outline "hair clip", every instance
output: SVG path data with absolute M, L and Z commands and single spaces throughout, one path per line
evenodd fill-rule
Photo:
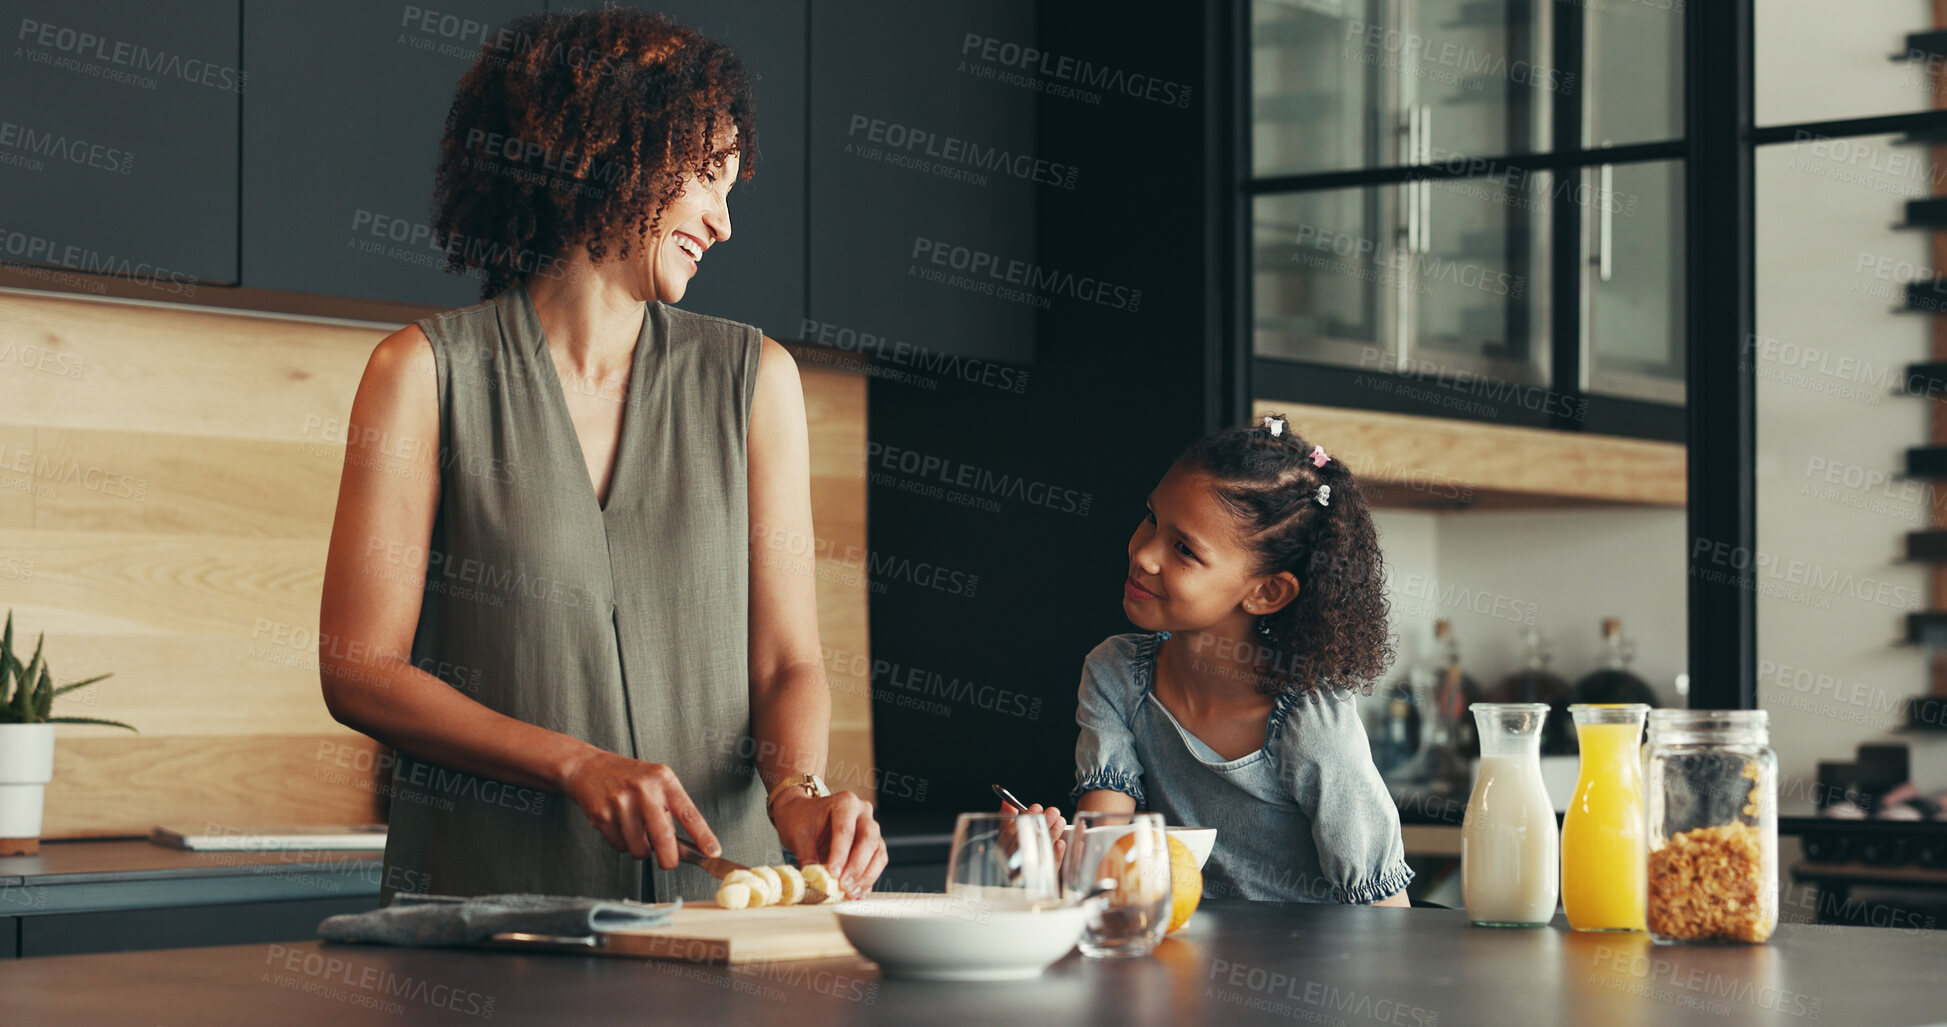
M 1309 456 L 1315 467 L 1316 468 L 1321 468 L 1331 459 L 1322 446 L 1315 445 Z
M 1280 438 L 1287 424 L 1285 419 L 1277 415 L 1265 415 L 1260 426 L 1268 432 L 1272 438 Z
M 1315 495 L 1318 504 L 1323 507 L 1329 507 L 1330 503 L 1331 489 L 1330 485 L 1320 485 L 1317 489 Z

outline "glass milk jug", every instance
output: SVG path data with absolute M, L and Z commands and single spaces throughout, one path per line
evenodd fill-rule
M 1555 914 L 1558 890 L 1558 834 L 1552 806 L 1541 777 L 1538 746 L 1551 708 L 1546 703 L 1475 703 L 1470 706 L 1477 723 L 1481 752 L 1479 771 L 1462 823 L 1462 896 L 1470 919 L 1475 925 L 1498 927 L 1544 927 Z

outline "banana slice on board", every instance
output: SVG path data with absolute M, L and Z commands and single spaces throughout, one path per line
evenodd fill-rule
M 770 887 L 763 878 L 750 870 L 737 870 L 723 877 L 723 886 L 735 884 L 745 886 L 749 891 L 747 906 L 753 908 L 770 905 Z M 722 885 L 718 893 L 722 894 Z
M 842 891 L 836 879 L 822 864 L 811 864 L 802 868 L 801 872 L 806 886 L 824 893 L 826 904 L 837 903 L 842 897 Z

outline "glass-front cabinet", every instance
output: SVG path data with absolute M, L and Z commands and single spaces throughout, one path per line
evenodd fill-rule
M 1257 358 L 1416 375 L 1459 375 L 1667 404 L 1684 402 L 1681 163 L 1625 153 L 1623 162 L 1543 170 L 1533 155 L 1675 140 L 1681 136 L 1681 15 L 1646 4 L 1567 5 L 1545 0 L 1253 0 L 1250 6 L 1252 340 Z M 1553 337 L 1564 325 L 1559 308 L 1579 330 L 1577 365 L 1555 367 Z M 1558 281 L 1568 253 L 1582 254 L 1574 281 Z

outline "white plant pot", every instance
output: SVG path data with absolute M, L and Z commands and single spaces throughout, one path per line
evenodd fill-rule
M 0 839 L 39 839 L 41 831 L 45 787 L 52 779 L 55 733 L 53 724 L 0 724 Z

